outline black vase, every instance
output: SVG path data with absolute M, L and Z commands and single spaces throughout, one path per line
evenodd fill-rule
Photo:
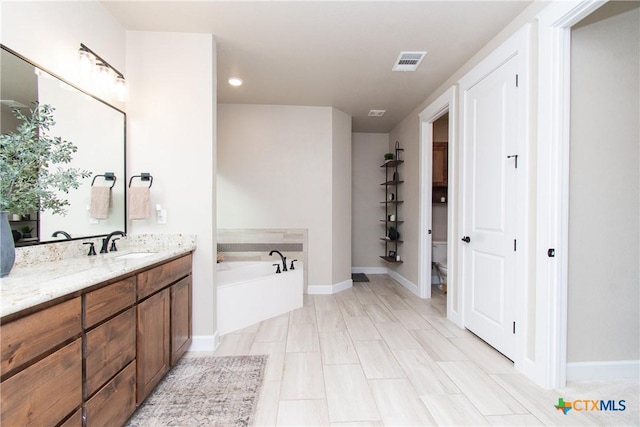
M 400 236 L 399 232 L 395 229 L 390 229 L 388 235 L 389 239 L 393 241 L 398 240 Z

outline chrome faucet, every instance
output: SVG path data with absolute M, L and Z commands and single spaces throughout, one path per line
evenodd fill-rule
M 59 235 L 63 235 L 67 240 L 71 240 L 71 238 L 70 234 L 64 231 L 60 230 L 54 232 L 51 237 L 58 237 Z
M 126 233 L 122 231 L 113 231 L 106 237 L 102 239 L 102 246 L 100 252 L 101 254 L 106 253 L 108 253 L 109 244 L 109 240 L 113 237 L 117 235 L 119 236 L 126 237 Z
M 280 256 L 282 263 L 283 267 L 282 271 L 285 272 L 289 270 L 287 270 L 286 261 L 286 257 L 283 256 L 282 253 L 276 250 L 272 250 L 269 254 L 269 256 L 271 256 L 275 253 L 276 253 Z

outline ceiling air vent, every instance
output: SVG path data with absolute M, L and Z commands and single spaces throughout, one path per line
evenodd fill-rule
M 415 71 L 420 64 L 427 52 L 401 52 L 396 61 L 392 69 L 394 71 Z
M 368 114 L 368 116 L 373 117 L 382 117 L 386 111 L 387 110 L 370 110 Z

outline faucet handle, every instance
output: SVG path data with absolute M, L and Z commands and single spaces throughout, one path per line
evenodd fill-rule
M 292 259 L 289 270 L 295 270 L 294 262 L 296 262 L 299 260 L 295 259 L 293 261 Z
M 281 273 L 280 264 L 272 264 L 272 265 L 277 267 L 276 272 L 276 274 L 280 274 Z
M 95 256 L 96 254 L 94 244 L 94 242 L 84 242 L 83 245 L 90 245 L 89 252 L 88 251 L 88 256 Z
M 117 251 L 116 243 L 114 243 L 118 240 L 121 240 L 118 238 L 113 238 L 111 242 L 111 246 L 109 250 L 110 251 Z

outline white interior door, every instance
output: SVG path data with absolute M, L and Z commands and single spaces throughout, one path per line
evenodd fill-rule
M 462 271 L 462 278 L 464 289 L 464 325 L 506 356 L 513 359 L 515 347 L 515 249 L 516 222 L 517 157 L 508 157 L 517 154 L 517 95 L 516 78 L 518 63 L 515 56 L 492 71 L 463 93 L 464 111 L 463 182 Z

